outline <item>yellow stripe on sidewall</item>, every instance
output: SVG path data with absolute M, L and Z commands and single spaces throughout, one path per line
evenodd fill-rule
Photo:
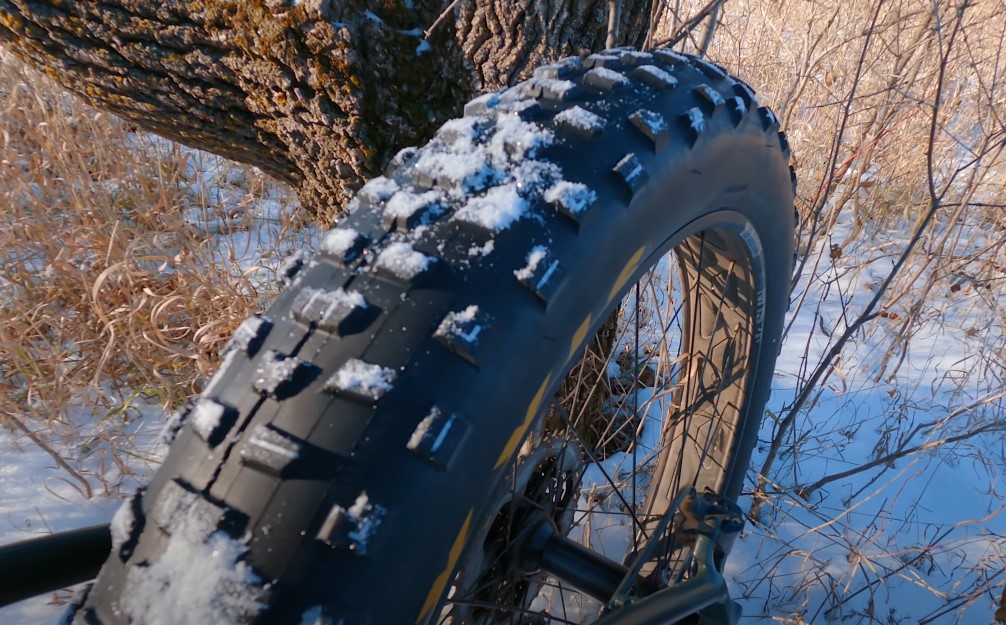
M 615 282 L 608 297 L 608 303 L 612 301 L 638 267 L 646 248 L 645 246 L 638 249 L 625 265 Z
M 545 378 L 528 408 L 524 421 L 515 429 L 499 457 L 494 467 L 494 470 L 499 469 L 511 456 L 515 452 L 517 447 L 523 439 L 533 420 L 537 414 L 543 398 L 551 379 L 551 372 Z
M 423 620 L 441 597 L 467 541 L 467 536 L 469 532 L 473 514 L 473 508 L 468 514 L 449 552 L 447 565 L 443 572 L 435 579 L 433 584 L 416 621 L 417 625 Z
M 578 350 L 585 339 L 592 322 L 592 314 L 588 314 L 575 333 L 572 339 L 570 347 L 569 354 L 567 359 L 571 360 Z

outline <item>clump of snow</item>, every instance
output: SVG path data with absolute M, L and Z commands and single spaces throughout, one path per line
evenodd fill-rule
M 339 227 L 331 230 L 326 233 L 323 238 L 320 245 L 322 252 L 329 254 L 338 258 L 344 258 L 349 250 L 353 247 L 360 235 L 355 229 L 346 227 Z
M 293 357 L 286 357 L 274 351 L 268 351 L 262 361 L 256 373 L 253 383 L 254 389 L 263 394 L 275 395 L 281 386 L 292 381 L 302 363 L 300 359 Z
M 706 120 L 704 115 L 698 107 L 693 107 L 687 111 L 686 115 L 687 115 L 691 129 L 697 133 L 701 133 L 706 128 Z
M 431 427 L 435 420 L 440 417 L 441 411 L 435 406 L 428 415 L 421 421 L 412 434 L 407 444 L 407 449 L 415 451 L 419 446 Z
M 552 185 L 544 194 L 544 198 L 547 202 L 559 205 L 571 214 L 579 214 L 583 212 L 596 201 L 597 196 L 595 192 L 583 184 L 563 180 Z
M 448 313 L 439 325 L 434 335 L 452 339 L 459 339 L 466 342 L 472 343 L 476 341 L 483 328 L 475 321 L 479 311 L 478 305 L 471 305 L 460 311 Z
M 667 122 L 661 114 L 645 109 L 641 109 L 633 114 L 633 119 L 637 120 L 645 126 L 650 136 L 655 137 L 667 128 Z
M 651 76 L 657 80 L 669 86 L 675 86 L 678 81 L 673 75 L 658 67 L 653 65 L 643 65 L 638 67 L 636 71 L 641 71 Z
M 338 370 L 325 385 L 326 390 L 337 390 L 352 393 L 370 398 L 376 401 L 386 392 L 391 389 L 397 374 L 394 370 L 365 362 L 357 359 L 351 359 Z
M 118 607 L 134 622 L 149 625 L 176 625 L 180 623 L 210 623 L 226 625 L 248 622 L 265 607 L 262 601 L 264 594 L 260 579 L 242 559 L 247 550 L 245 543 L 218 532 L 203 540 L 197 523 L 183 515 L 171 536 L 164 552 L 153 564 L 129 569 Z
M 721 94 L 707 84 L 703 84 L 695 88 L 699 91 L 716 106 L 723 105 L 725 101 Z
M 362 554 L 366 553 L 369 542 L 386 513 L 386 509 L 376 504 L 371 503 L 367 495 L 365 491 L 358 496 L 352 506 L 347 510 L 347 514 L 356 522 L 356 529 L 347 536 L 353 541 L 355 550 Z
M 281 285 L 288 286 L 293 282 L 295 277 L 309 260 L 310 254 L 306 251 L 302 249 L 296 250 L 285 259 L 278 269 L 278 278 Z
M 410 280 L 427 269 L 436 259 L 415 251 L 408 242 L 393 242 L 385 247 L 375 261 L 375 267 L 389 271 L 394 275 L 404 280 Z
M 429 150 L 422 153 L 415 166 L 417 171 L 436 182 L 446 181 L 450 192 L 457 194 L 457 187 L 461 188 L 463 192 L 475 192 L 486 188 L 496 178 L 496 172 L 491 166 L 484 154 L 452 152 Z
M 593 76 L 604 81 L 613 83 L 619 85 L 626 86 L 630 84 L 630 82 L 624 75 L 609 68 L 601 66 L 602 67 L 595 67 L 587 72 L 588 77 Z
M 220 423 L 226 412 L 226 406 L 215 401 L 204 399 L 200 399 L 196 404 L 190 416 L 192 427 L 198 432 L 207 436 L 219 427 Z
M 362 187 L 357 194 L 375 203 L 384 202 L 394 194 L 399 189 L 399 185 L 393 180 L 384 176 L 380 176 L 371 180 Z
M 462 208 L 455 213 L 454 219 L 479 225 L 494 233 L 498 233 L 504 230 L 524 215 L 529 203 L 519 195 L 516 185 L 508 184 L 490 189 L 484 196 L 475 198 L 470 201 Z
M 731 98 L 731 100 L 734 104 L 735 111 L 742 116 L 747 113 L 747 108 L 742 98 L 740 96 Z
M 473 245 L 468 251 L 468 255 L 473 257 L 478 256 L 484 257 L 489 255 L 494 249 L 495 244 L 493 239 L 491 239 L 482 246 Z
M 439 199 L 441 194 L 434 191 L 429 191 L 419 194 L 405 190 L 401 190 L 393 195 L 388 201 L 384 209 L 384 214 L 395 218 L 406 219 L 412 216 L 419 211 L 433 207 Z
M 546 247 L 540 245 L 532 248 L 527 257 L 527 264 L 521 269 L 513 271 L 518 280 L 526 281 L 532 278 L 539 264 L 547 257 L 548 251 Z
M 334 290 L 328 291 L 322 289 L 304 288 L 295 300 L 293 306 L 293 313 L 295 318 L 304 323 L 316 323 L 324 325 L 331 320 L 340 320 L 355 308 L 365 309 L 367 305 L 363 295 L 356 291 L 347 291 L 340 287 Z
M 551 131 L 526 122 L 516 115 L 503 116 L 497 123 L 496 131 L 488 146 L 491 161 L 498 167 L 504 167 L 507 163 L 518 162 L 534 157 L 539 149 L 550 145 L 554 138 Z
M 578 106 L 574 106 L 556 115 L 555 120 L 560 123 L 574 128 L 590 132 L 598 132 L 604 129 L 605 125 L 604 119 L 597 115 Z
M 129 539 L 135 528 L 136 519 L 133 510 L 134 499 L 141 496 L 141 491 L 138 490 L 133 496 L 127 499 L 122 503 L 112 518 L 110 528 L 113 552 L 117 552 Z
M 547 93 L 557 98 L 563 98 L 576 87 L 575 83 L 568 80 L 548 78 L 541 78 L 530 84 L 537 84 Z

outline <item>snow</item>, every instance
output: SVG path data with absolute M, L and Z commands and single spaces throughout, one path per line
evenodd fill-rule
M 137 491 L 132 497 L 125 500 L 113 516 L 110 525 L 110 530 L 112 542 L 112 548 L 113 552 L 117 552 L 129 539 L 135 527 L 135 516 L 133 512 L 133 498 L 141 496 L 141 491 Z
M 544 198 L 547 202 L 560 205 L 571 214 L 581 214 L 596 201 L 597 197 L 596 193 L 584 184 L 565 181 L 560 181 L 550 187 L 544 194 Z
M 226 407 L 218 402 L 205 398 L 203 398 L 197 401 L 189 418 L 193 428 L 205 438 L 207 438 L 219 427 L 220 423 L 226 412 Z
M 515 185 L 511 184 L 492 188 L 484 196 L 474 198 L 454 214 L 453 219 L 480 225 L 495 234 L 501 232 L 506 229 L 516 221 L 524 216 L 529 206 L 528 202 L 521 197 Z
M 385 201 L 393 195 L 399 188 L 398 184 L 393 180 L 383 176 L 381 176 L 371 180 L 361 188 L 358 194 L 374 203 L 380 203 Z
M 476 341 L 483 328 L 480 324 L 475 323 L 479 310 L 478 305 L 469 305 L 464 310 L 448 313 L 437 328 L 435 335 L 459 339 L 468 343 L 472 343 Z
M 495 245 L 495 241 L 491 239 L 481 246 L 473 245 L 468 251 L 468 256 L 473 257 L 483 257 L 487 256 L 493 252 Z
M 664 84 L 671 86 L 675 86 L 678 82 L 676 78 L 664 70 L 654 65 L 642 65 L 638 67 L 636 71 L 641 71 L 653 77 Z
M 434 407 L 431 411 L 420 423 L 416 428 L 408 441 L 407 446 L 408 450 L 416 450 L 422 442 L 435 420 L 439 418 L 441 414 L 440 410 Z
M 523 281 L 530 280 L 538 266 L 547 256 L 548 251 L 546 247 L 538 245 L 533 248 L 527 257 L 527 264 L 522 268 L 513 272 L 517 279 Z
M 340 368 L 325 385 L 325 389 L 344 391 L 367 397 L 377 402 L 385 392 L 390 391 L 397 374 L 394 370 L 355 359 L 351 359 Z
M 571 81 L 562 79 L 540 78 L 533 81 L 537 84 L 547 93 L 551 94 L 555 97 L 562 98 L 572 91 L 577 86 Z
M 402 219 L 406 219 L 421 211 L 430 211 L 433 217 L 440 212 L 437 206 L 443 195 L 435 191 L 429 191 L 417 194 L 411 191 L 403 190 L 394 194 L 388 201 L 384 209 L 384 214 L 391 217 Z
M 687 115 L 691 129 L 697 133 L 701 133 L 706 128 L 706 120 L 704 115 L 700 108 L 694 107 L 687 111 L 686 115 Z
M 624 75 L 609 68 L 601 66 L 603 67 L 595 67 L 587 72 L 587 77 L 592 76 L 607 82 L 610 82 L 619 85 L 626 86 L 630 84 L 630 82 Z
M 427 269 L 436 259 L 415 251 L 408 242 L 392 242 L 383 249 L 375 261 L 375 266 L 388 271 L 399 278 L 406 280 L 410 280 Z
M 150 566 L 133 568 L 128 572 L 119 606 L 129 618 L 147 625 L 177 625 L 181 623 L 212 623 L 227 625 L 246 622 L 263 609 L 261 580 L 242 559 L 247 549 L 244 541 L 234 539 L 221 532 L 216 532 L 204 540 L 199 524 L 189 517 L 181 516 L 161 557 Z
M 594 132 L 598 132 L 603 130 L 605 126 L 604 120 L 599 116 L 578 106 L 574 106 L 556 115 L 555 120 L 561 124 L 585 131 Z
M 276 395 L 280 387 L 291 382 L 303 362 L 295 357 L 286 357 L 274 351 L 269 351 L 264 356 L 255 375 L 253 386 L 257 391 L 265 395 Z
M 345 258 L 347 253 L 354 246 L 360 235 L 355 229 L 347 227 L 341 227 L 330 230 L 323 236 L 320 247 L 321 251 L 338 258 Z
M 715 106 L 723 105 L 725 101 L 721 94 L 716 90 L 706 84 L 702 84 L 695 88 L 699 91 Z

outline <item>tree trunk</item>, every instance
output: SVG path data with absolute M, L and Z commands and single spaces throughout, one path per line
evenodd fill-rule
M 462 0 L 427 37 L 423 36 L 450 2 L 439 0 L 0 0 L 0 41 L 21 58 L 41 68 L 68 89 L 156 134 L 255 166 L 295 187 L 306 209 L 322 218 L 337 215 L 363 180 L 378 173 L 399 148 L 425 141 L 444 120 L 459 114 L 463 103 L 477 91 L 496 89 L 526 77 L 535 65 L 569 54 L 582 54 L 602 48 L 607 30 L 607 0 Z M 624 0 L 619 31 L 622 42 L 639 45 L 645 36 L 651 0 Z

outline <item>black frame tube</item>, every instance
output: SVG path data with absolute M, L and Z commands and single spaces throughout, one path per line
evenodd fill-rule
M 51 535 L 0 547 L 0 580 L 4 580 L 0 587 L 0 607 L 95 578 L 112 549 L 110 527 L 106 524 Z

